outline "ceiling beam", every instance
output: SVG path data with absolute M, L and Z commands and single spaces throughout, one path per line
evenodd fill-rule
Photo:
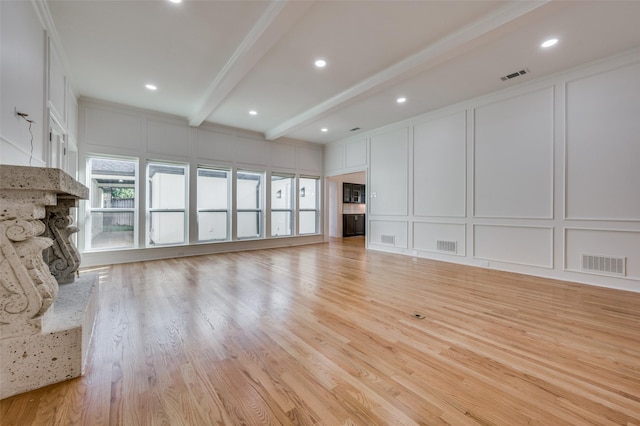
M 265 134 L 266 140 L 274 140 L 286 135 L 341 108 L 358 99 L 371 94 L 399 81 L 412 73 L 424 70 L 426 66 L 436 63 L 446 55 L 477 38 L 515 19 L 528 13 L 549 2 L 551 0 L 542 0 L 540 1 L 518 1 L 510 2 L 488 16 L 461 29 L 428 46 L 424 49 L 365 79 L 336 95 L 289 119 L 269 130 Z
M 237 85 L 253 68 L 257 63 L 299 19 L 312 5 L 314 1 L 275 1 L 270 3 L 264 12 L 205 92 L 204 97 L 196 111 L 189 118 L 189 125 L 197 127 L 216 109 Z

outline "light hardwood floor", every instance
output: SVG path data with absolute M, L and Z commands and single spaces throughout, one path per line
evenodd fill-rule
M 327 244 L 118 265 L 101 269 L 100 309 L 86 376 L 0 401 L 1 425 L 257 425 L 261 424 L 398 425 L 640 425 L 640 294 L 618 291 L 364 250 L 361 237 Z

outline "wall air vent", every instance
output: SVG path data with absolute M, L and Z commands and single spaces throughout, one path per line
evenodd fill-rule
M 503 81 L 507 81 L 512 79 L 526 74 L 530 72 L 529 70 L 525 68 L 520 70 L 501 77 L 500 79 Z
M 611 275 L 626 276 L 626 258 L 620 258 L 601 256 L 590 255 L 582 254 L 582 270 L 585 271 L 593 272 Z
M 437 250 L 440 251 L 452 253 L 457 253 L 457 242 L 455 241 L 451 241 L 437 240 Z
M 386 244 L 394 245 L 395 243 L 395 236 L 393 235 L 381 235 L 381 243 Z

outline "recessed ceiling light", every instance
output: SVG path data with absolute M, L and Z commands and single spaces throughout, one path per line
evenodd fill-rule
M 541 45 L 542 48 L 546 48 L 554 46 L 556 43 L 557 45 L 558 39 L 556 38 L 552 38 L 543 42 Z
M 328 132 L 328 128 L 323 128 L 322 127 L 321 132 Z
M 323 59 L 319 59 L 315 61 L 315 66 L 319 68 L 322 68 L 326 66 L 327 64 L 325 60 Z
M 182 2 L 182 0 L 168 0 L 172 3 L 178 4 Z
M 152 90 L 153 91 L 157 90 L 157 86 L 156 86 L 152 84 L 146 84 L 145 86 L 148 90 Z
M 402 104 L 400 103 L 405 103 L 407 99 L 404 97 L 401 97 L 397 98 L 396 102 Z
M 249 114 L 254 116 L 257 115 L 257 111 L 253 110 L 251 110 L 250 109 Z

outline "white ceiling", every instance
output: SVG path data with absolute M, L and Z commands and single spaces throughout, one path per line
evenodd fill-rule
M 196 127 L 205 121 L 261 132 L 269 139 L 289 137 L 323 144 L 355 134 L 349 130 L 358 127 L 365 131 L 600 58 L 640 46 L 640 1 L 360 1 L 214 1 L 183 0 L 179 5 L 165 0 L 47 0 L 75 94 L 178 115 Z M 531 73 L 504 83 L 499 77 L 526 67 Z M 560 40 L 554 48 L 542 49 L 539 43 L 552 36 Z M 325 58 L 328 64 L 323 70 L 313 67 L 316 58 Z M 158 85 L 154 93 L 143 87 L 149 82 Z M 408 101 L 400 106 L 394 100 L 403 95 Z M 247 113 L 252 108 L 259 113 L 253 117 Z

